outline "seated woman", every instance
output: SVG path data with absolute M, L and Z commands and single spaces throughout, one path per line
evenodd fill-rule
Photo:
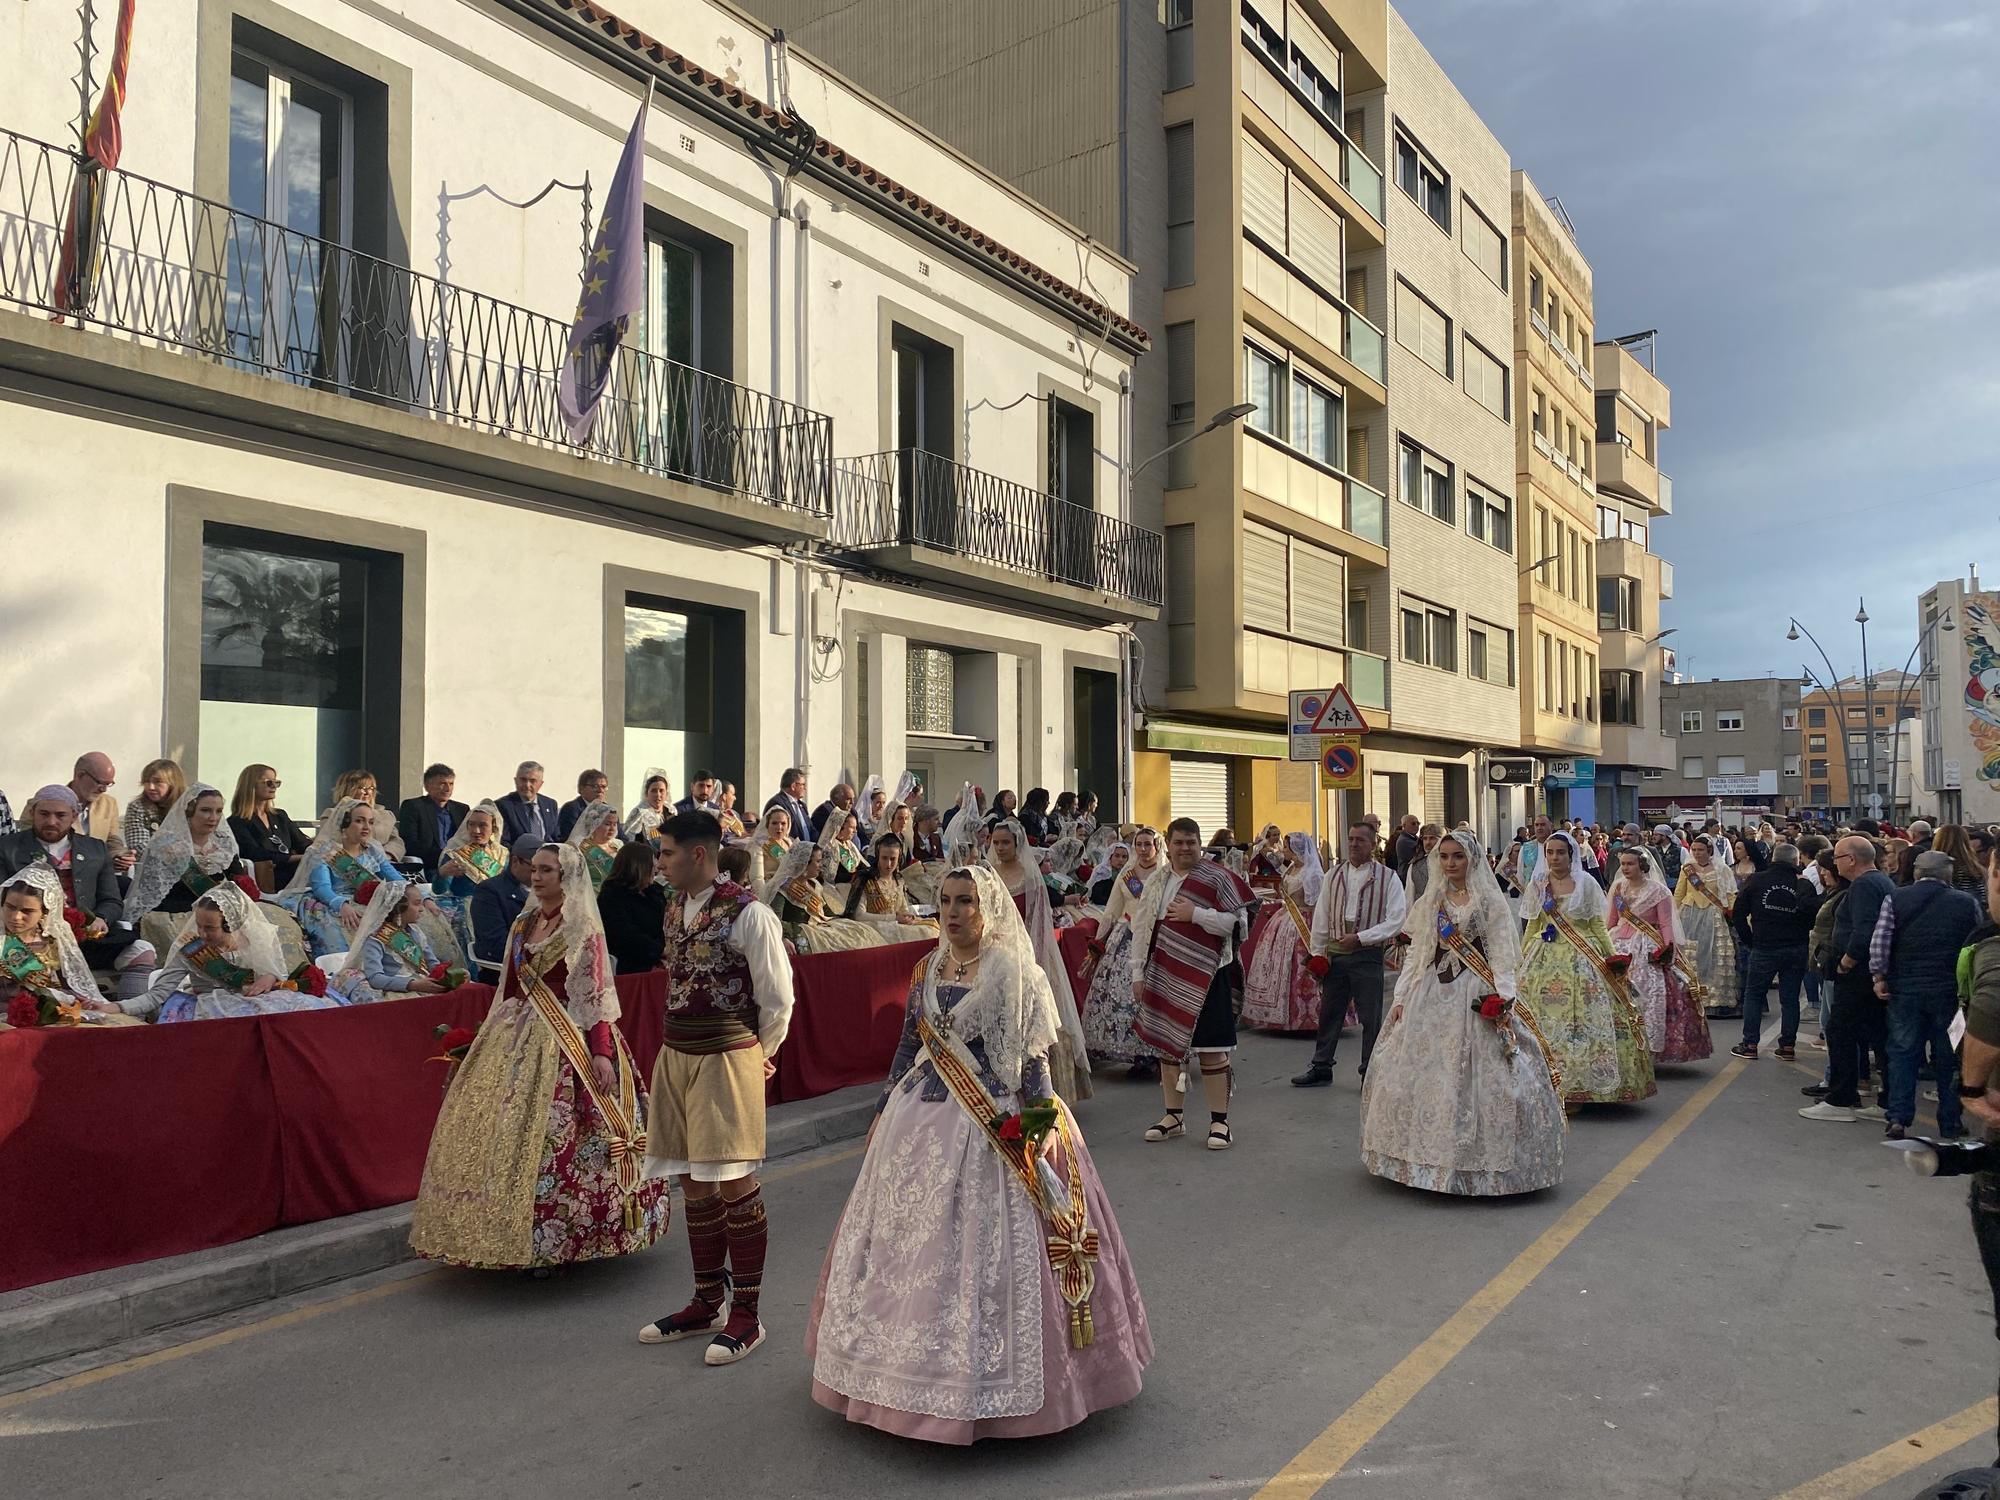
M 590 804 L 577 818 L 567 842 L 578 849 L 582 857 L 594 891 L 600 889 L 622 845 L 617 837 L 618 819 L 614 805 L 599 802 Z
M 803 953 L 818 953 L 881 946 L 883 938 L 875 928 L 860 921 L 829 916 L 820 879 L 823 862 L 822 846 L 802 841 L 793 845 L 767 887 L 763 898 L 780 916 L 788 947 Z
M 1315 1032 L 1319 1026 L 1322 1002 L 1321 982 L 1310 951 L 1310 926 L 1324 878 L 1316 844 L 1310 833 L 1294 832 L 1283 844 L 1280 883 L 1272 893 L 1278 898 L 1264 905 L 1242 950 L 1243 998 L 1241 1020 L 1244 1024 L 1290 1032 Z
M 725 781 L 719 784 L 717 795 L 718 809 L 716 815 L 725 839 L 740 839 L 746 836 L 745 826 L 737 808 L 738 790 L 734 783 Z
M 776 875 L 784 859 L 795 844 L 790 832 L 790 815 L 783 806 L 768 809 L 762 816 L 757 831 L 746 840 L 744 846 L 751 851 L 750 884 L 761 892 Z
M 268 889 L 280 892 L 290 883 L 305 852 L 310 848 L 311 839 L 274 803 L 282 782 L 273 766 L 251 763 L 240 772 L 231 801 L 229 825 L 242 857 L 253 867 L 267 863 L 271 866 Z
M 444 993 L 466 982 L 466 972 L 443 963 L 418 924 L 425 912 L 421 890 L 412 884 L 377 881 L 364 885 L 357 897 L 364 902 L 364 916 L 348 953 L 347 965 L 331 980 L 330 992 L 345 1004 L 362 1004 L 406 996 Z
M 878 831 L 878 825 L 888 812 L 888 794 L 882 776 L 872 773 L 865 782 L 853 806 L 853 811 L 859 822 L 856 838 L 858 844 Z
M 336 1007 L 342 1000 L 324 993 L 313 967 L 303 970 L 309 989 L 287 977 L 277 933 L 259 906 L 234 884 L 224 884 L 198 898 L 145 998 L 162 1024 L 190 1020 L 243 1017 Z M 129 1011 L 143 1002 L 126 1002 Z
M 198 897 L 222 883 L 239 880 L 256 889 L 224 817 L 224 800 L 219 790 L 204 783 L 195 783 L 171 812 L 136 865 L 126 907 L 126 918 L 160 949 L 171 940 L 174 923 L 161 920 L 148 925 L 145 918 L 154 913 L 176 918 L 189 913 Z
M 937 923 L 912 913 L 900 874 L 904 845 L 895 833 L 884 832 L 873 841 L 874 862 L 852 881 L 846 912 L 848 918 L 858 920 L 875 929 L 885 943 L 936 940 L 939 931 Z
M 38 861 L 0 882 L 0 1013 L 9 1027 L 97 1024 L 138 1024 L 138 1018 L 105 1000 L 64 916 L 64 895 L 59 878 L 51 866 Z
M 1031 851 L 1021 823 L 1009 817 L 991 831 L 987 862 L 1012 897 L 1053 995 L 1062 1025 L 1062 1042 L 1050 1056 L 1057 1092 L 1072 1103 L 1091 1096 L 1090 1069 L 1086 1040 L 1065 963 L 1060 952 L 1047 885 L 1039 869 L 1027 864 Z
M 656 878 L 656 851 L 651 843 L 641 839 L 626 843 L 618 853 L 598 893 L 598 908 L 608 951 L 618 974 L 640 973 L 659 968 L 664 950 L 664 923 L 668 893 L 665 885 Z
M 1052 1086 L 1050 1054 L 1063 1048 L 1061 1021 L 1027 935 L 993 871 L 957 869 L 942 882 L 947 942 L 919 962 L 911 978 L 904 1030 L 864 1161 L 826 1257 L 806 1336 L 815 1401 L 855 1422 L 909 1438 L 952 1444 L 1057 1432 L 1137 1395 L 1154 1345 L 1116 1220 L 1073 1116 Z M 1056 1123 L 1034 1150 L 1001 1138 L 995 1122 L 1046 1107 Z
M 187 787 L 185 775 L 177 763 L 170 759 L 157 759 L 147 763 L 141 774 L 141 792 L 126 809 L 120 824 L 120 836 L 127 851 L 136 856 L 142 855 L 168 816 L 182 799 Z
M 445 845 L 439 856 L 437 879 L 432 882 L 432 900 L 443 913 L 463 953 L 472 952 L 471 898 L 480 885 L 504 872 L 509 856 L 502 842 L 504 823 L 496 804 L 488 798 L 473 808 Z
M 670 785 L 665 773 L 656 769 L 648 772 L 642 787 L 642 799 L 630 812 L 618 829 L 619 838 L 627 842 L 637 839 L 652 840 L 662 822 L 674 813 L 669 801 Z
M 372 879 L 401 881 L 388 854 L 373 838 L 373 809 L 355 798 L 345 798 L 327 814 L 291 882 L 275 900 L 295 916 L 315 957 L 347 950 L 362 919 L 363 907 L 355 898 L 360 888 Z
M 371 827 L 371 836 L 392 862 L 401 861 L 406 853 L 394 809 L 378 804 L 378 783 L 373 773 L 362 769 L 345 771 L 337 778 L 333 788 L 333 802 L 335 806 L 344 800 L 351 798 L 366 805 Z M 322 825 L 331 813 L 330 809 L 320 815 Z
M 858 815 L 850 811 L 829 820 L 820 842 L 824 854 L 822 879 L 829 885 L 847 885 L 866 861 L 860 841 L 860 827 Z

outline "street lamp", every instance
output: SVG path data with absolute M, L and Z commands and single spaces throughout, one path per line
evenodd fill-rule
M 1151 464 L 1208 433 L 1244 419 L 1259 409 L 1256 403 L 1243 402 L 1218 412 L 1200 429 L 1166 446 L 1130 468 L 1126 477 L 1130 480 Z
M 1840 679 L 1822 645 L 1812 633 L 1794 618 L 1790 618 L 1786 640 L 1796 642 L 1802 636 L 1812 644 L 1821 656 L 1827 672 L 1826 682 L 1819 685 L 1834 703 L 1847 769 L 1850 810 L 1857 792 L 1856 761 L 1846 727 L 1844 695 L 1840 688 Z M 1815 681 L 1809 667 L 1804 669 L 1804 679 L 1808 684 Z

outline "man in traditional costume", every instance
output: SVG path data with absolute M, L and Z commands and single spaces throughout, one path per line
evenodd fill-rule
M 666 910 L 663 967 L 667 974 L 663 1043 L 653 1074 L 647 1170 L 680 1178 L 695 1280 L 695 1297 L 686 1307 L 641 1329 L 642 1343 L 664 1343 L 713 1333 L 704 1362 L 715 1367 L 743 1359 L 766 1338 L 758 1307 L 768 1231 L 757 1175 L 765 1149 L 765 1085 L 776 1069 L 771 1059 L 786 1036 L 794 996 L 778 915 L 746 887 L 717 877 L 721 825 L 711 813 L 694 811 L 668 818 L 659 828 L 660 865 L 676 894 Z
M 1363 1029 L 1359 1076 L 1365 1078 L 1381 1029 L 1385 952 L 1402 928 L 1407 909 L 1407 888 L 1391 867 L 1373 858 L 1374 830 L 1365 823 L 1356 823 L 1347 830 L 1347 857 L 1323 886 L 1312 919 L 1311 952 L 1326 961 L 1314 1052 L 1307 1070 L 1291 1080 L 1296 1087 L 1322 1087 L 1330 1084 L 1339 1038 L 1351 1002 Z
M 1136 1036 L 1162 1058 L 1161 1083 L 1166 1108 L 1164 1117 L 1144 1134 L 1147 1141 L 1160 1142 L 1184 1136 L 1183 1110 L 1189 1057 L 1197 1058 L 1211 1119 L 1206 1146 L 1224 1151 L 1233 1144 L 1227 1109 L 1234 1079 L 1229 1057 L 1236 1044 L 1235 990 L 1237 948 L 1246 935 L 1255 900 L 1243 880 L 1217 861 L 1203 859 L 1199 826 L 1193 819 L 1177 818 L 1167 826 L 1169 866 L 1163 877 L 1148 881 L 1132 924 L 1134 991 L 1140 1011 L 1134 1026 Z

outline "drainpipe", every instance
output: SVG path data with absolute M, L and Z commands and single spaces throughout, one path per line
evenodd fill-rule
M 1120 657 L 1117 684 L 1117 748 L 1120 821 L 1135 821 L 1133 740 L 1135 735 L 1133 682 L 1134 632 L 1130 623 L 1118 627 Z M 1119 396 L 1119 519 L 1129 524 L 1132 520 L 1132 468 L 1131 464 L 1132 390 L 1131 369 L 1120 371 Z
M 792 764 L 811 772 L 810 745 L 814 650 L 814 623 L 811 617 L 812 574 L 812 544 L 809 538 L 801 544 L 795 565 L 795 667 L 798 691 Z M 788 206 L 797 230 L 794 302 L 794 371 L 793 402 L 801 408 L 808 407 L 810 308 L 809 252 L 810 242 L 809 204 L 802 197 Z M 781 253 L 782 235 L 774 235 L 774 255 Z M 773 389 L 780 383 L 774 368 Z

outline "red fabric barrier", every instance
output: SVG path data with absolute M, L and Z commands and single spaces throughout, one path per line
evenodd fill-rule
M 0 1291 L 227 1243 L 267 1231 L 279 1222 L 282 1186 L 280 1114 L 265 1059 L 260 1020 L 221 1020 L 163 1027 L 29 1030 L 0 1034 Z
M 793 961 L 796 1001 L 787 1040 L 778 1053 L 778 1096 L 785 1101 L 806 1099 L 857 1084 L 884 1082 L 893 1060 L 903 1026 L 910 977 L 917 963 L 932 950 L 929 944 L 908 943 L 834 954 L 796 956 Z

